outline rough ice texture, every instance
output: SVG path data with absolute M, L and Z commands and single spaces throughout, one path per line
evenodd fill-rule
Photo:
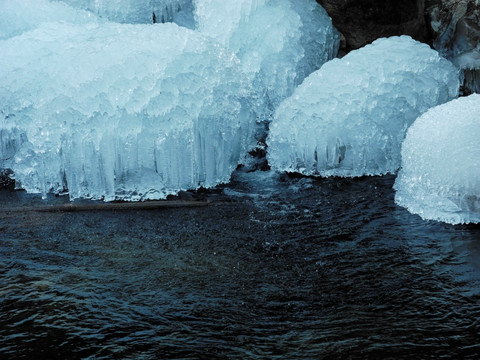
M 0 43 L 0 168 L 13 168 L 18 186 L 32 192 L 62 192 L 68 189 L 71 198 L 118 199 L 133 200 L 162 198 L 179 190 L 213 186 L 228 181 L 232 172 L 250 148 L 251 132 L 255 118 L 249 111 L 250 85 L 239 72 L 238 58 L 201 34 L 172 24 L 130 25 L 111 23 L 81 25 L 49 23 Z
M 400 148 L 407 128 L 419 115 L 431 107 L 445 102 L 457 96 L 459 85 L 458 71 L 454 65 L 439 56 L 437 52 L 407 36 L 380 39 L 361 49 L 353 51 L 343 58 L 330 61 L 308 77 L 296 90 L 293 95 L 280 104 L 276 111 L 267 141 L 269 164 L 279 171 L 297 172 L 307 175 L 336 176 L 358 176 L 383 174 L 396 171 L 400 164 Z
M 234 51 L 241 61 L 243 70 L 257 88 L 262 88 L 265 94 L 266 107 L 271 110 L 275 108 L 281 100 L 290 95 L 295 87 L 302 82 L 305 77 L 337 54 L 339 43 L 339 36 L 325 10 L 313 0 L 238 0 L 234 1 L 216 0 L 61 0 L 75 7 L 90 11 L 102 18 L 121 23 L 152 23 L 154 14 L 156 22 L 174 22 L 180 25 L 197 30 Z
M 475 49 L 468 52 L 466 52 L 454 58 L 453 61 L 456 65 L 463 69 L 469 69 L 471 70 L 476 69 L 480 69 L 480 47 L 479 49 Z
M 19 35 L 26 31 L 37 28 L 41 23 L 48 22 L 56 22 L 60 21 L 79 24 L 83 24 L 100 21 L 94 14 L 86 11 L 80 11 L 63 3 L 57 2 L 51 2 L 47 0 L 37 0 L 33 1 L 19 0 L 0 0 L 0 40 L 7 39 L 13 36 Z
M 478 48 L 464 53 L 454 58 L 453 61 L 461 70 L 463 74 L 463 84 L 465 92 L 476 93 L 480 93 L 480 43 Z
M 193 28 L 194 25 L 192 0 L 60 0 L 77 8 L 87 10 L 101 17 L 114 22 L 136 24 L 145 24 L 154 22 L 154 15 L 156 23 L 174 22 L 182 26 Z
M 409 129 L 402 147 L 402 166 L 395 183 L 394 187 L 396 191 L 395 199 L 396 203 L 406 208 L 411 212 L 419 215 L 424 219 L 438 220 L 452 224 L 471 223 L 480 223 L 480 94 L 474 94 L 467 97 L 463 97 L 433 108 L 419 117 Z
M 339 36 L 325 10 L 313 0 L 238 0 L 234 1 L 216 0 L 194 0 L 196 28 L 207 35 L 234 51 L 241 61 L 244 72 L 250 74 L 256 87 L 263 89 L 267 108 L 274 109 L 281 101 L 292 93 L 294 89 L 308 75 L 337 54 L 339 43 Z

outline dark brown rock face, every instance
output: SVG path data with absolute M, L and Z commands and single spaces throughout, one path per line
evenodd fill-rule
M 450 59 L 458 66 L 462 69 L 464 76 L 464 93 L 480 92 L 480 0 L 426 0 L 426 15 L 432 40 L 433 47 L 437 50 L 444 56 Z
M 380 37 L 385 37 L 404 34 L 409 35 L 420 41 L 427 41 L 427 35 L 424 12 L 424 0 L 316 0 L 322 5 L 332 18 L 334 26 L 342 33 L 345 38 L 344 51 L 348 52 L 350 50 L 359 48 L 371 42 Z

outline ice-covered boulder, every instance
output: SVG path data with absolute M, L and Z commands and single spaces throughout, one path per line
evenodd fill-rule
M 33 1 L 17 0 L 0 0 L 0 40 L 7 39 L 13 36 L 19 35 L 26 31 L 34 29 L 44 22 L 66 22 L 80 24 L 84 24 L 94 22 L 100 21 L 95 15 L 90 12 L 84 11 L 80 11 L 65 4 L 60 2 L 51 2 L 47 0 L 37 0 Z
M 396 191 L 395 198 L 396 203 L 406 208 L 411 212 L 419 215 L 424 219 L 437 220 L 453 224 L 470 223 L 480 223 L 480 94 L 474 94 L 469 96 L 456 99 L 431 109 L 418 118 L 409 129 L 402 147 L 402 166 L 395 183 L 394 187 Z
M 325 10 L 313 0 L 237 0 L 233 1 L 217 0 L 194 0 L 196 29 L 209 36 L 234 51 L 239 58 L 245 73 L 251 75 L 256 87 L 263 88 L 267 107 L 274 109 L 283 99 L 291 94 L 296 86 L 308 75 L 337 54 L 339 43 L 339 36 Z
M 2 124 L 0 135 L 0 167 L 13 169 L 17 185 L 31 192 L 63 192 L 67 187 L 71 198 L 118 199 L 132 200 L 162 198 L 179 190 L 213 186 L 229 180 L 231 173 L 250 148 L 255 119 L 247 102 L 252 98 L 251 85 L 240 73 L 238 60 L 233 54 L 199 33 L 171 24 L 143 25 L 127 25 L 114 23 L 78 25 L 62 23 L 45 23 L 35 30 L 0 42 L 0 120 Z
M 268 161 L 273 168 L 281 171 L 298 172 L 307 175 L 336 176 L 358 176 L 383 174 L 396 171 L 400 165 L 400 148 L 407 128 L 419 115 L 431 107 L 445 102 L 457 96 L 459 87 L 458 71 L 454 65 L 441 57 L 427 45 L 417 42 L 406 36 L 380 39 L 361 49 L 351 52 L 341 59 L 335 59 L 323 65 L 321 69 L 310 75 L 276 110 L 267 141 L 268 149 Z
M 110 21 L 122 23 L 139 24 L 174 22 L 182 26 L 193 28 L 194 24 L 193 15 L 193 7 L 192 0 L 60 0 L 77 8 L 87 10 L 97 15 Z

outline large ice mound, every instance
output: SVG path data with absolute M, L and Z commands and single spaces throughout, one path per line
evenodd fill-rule
M 336 56 L 339 45 L 339 36 L 325 10 L 313 0 L 237 0 L 233 1 L 217 0 L 194 0 L 196 29 L 234 51 L 241 62 L 244 72 L 251 75 L 256 87 L 263 89 L 267 108 L 273 109 L 285 98 L 291 94 L 296 86 L 302 82 L 304 78 L 327 61 Z
M 395 199 L 396 203 L 406 208 L 411 212 L 419 215 L 424 219 L 438 220 L 452 224 L 471 223 L 480 223 L 480 94 L 474 94 L 467 97 L 462 97 L 431 109 L 418 118 L 409 129 L 402 147 L 402 166 L 395 183 L 394 187 L 396 191 Z
M 110 21 L 122 23 L 140 24 L 174 22 L 182 26 L 190 28 L 194 28 L 193 9 L 192 0 L 60 0 L 74 7 L 88 11 Z
M 270 113 L 281 101 L 292 93 L 294 89 L 308 75 L 319 68 L 322 64 L 336 56 L 339 45 L 339 34 L 334 28 L 330 18 L 324 9 L 314 0 L 238 0 L 234 1 L 216 0 L 61 0 L 75 7 L 90 11 L 102 18 L 121 23 L 131 23 L 174 22 L 181 26 L 197 30 L 206 35 L 233 51 L 240 60 L 246 76 L 250 76 L 251 80 L 257 88 L 263 88 L 266 112 Z
M 26 31 L 37 28 L 41 23 L 48 22 L 59 22 L 59 21 L 79 24 L 83 24 L 100 21 L 95 15 L 90 12 L 78 10 L 60 2 L 51 2 L 47 0 L 37 0 L 33 1 L 17 0 L 0 0 L 0 40 L 7 39 L 11 37 L 19 35 Z
M 282 102 L 275 112 L 267 141 L 269 164 L 279 171 L 297 172 L 307 175 L 336 176 L 358 176 L 383 174 L 396 171 L 400 165 L 400 148 L 407 128 L 419 115 L 431 107 L 445 102 L 457 96 L 459 87 L 458 69 L 424 44 L 417 42 L 406 36 L 379 39 L 370 45 L 350 53 L 341 59 L 334 59 L 312 74 L 296 89 L 292 96 Z
M 18 185 L 31 192 L 62 192 L 68 189 L 71 198 L 118 199 L 133 200 L 162 198 L 179 190 L 213 186 L 229 180 L 231 173 L 250 148 L 255 119 L 247 103 L 252 97 L 251 86 L 240 73 L 238 59 L 231 53 L 199 33 L 171 24 L 143 25 L 129 25 L 112 23 L 79 25 L 63 23 L 45 23 L 35 30 L 0 42 L 0 120 L 2 124 L 0 135 L 0 168 L 12 168 Z

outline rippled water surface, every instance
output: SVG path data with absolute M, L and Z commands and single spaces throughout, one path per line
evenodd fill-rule
M 20 192 L 0 191 L 0 359 L 78 359 L 288 359 L 351 358 L 480 358 L 480 226 L 456 226 L 424 221 L 393 204 L 393 176 L 363 178 L 354 180 L 290 178 L 269 172 L 245 173 L 237 172 L 231 183 L 209 193 L 189 195 L 209 199 L 210 206 L 172 209 L 63 212 L 41 212 L 32 210 L 43 201 Z M 7 211 L 13 207 L 32 205 L 24 211 Z M 65 201 L 57 197 L 48 203 Z

